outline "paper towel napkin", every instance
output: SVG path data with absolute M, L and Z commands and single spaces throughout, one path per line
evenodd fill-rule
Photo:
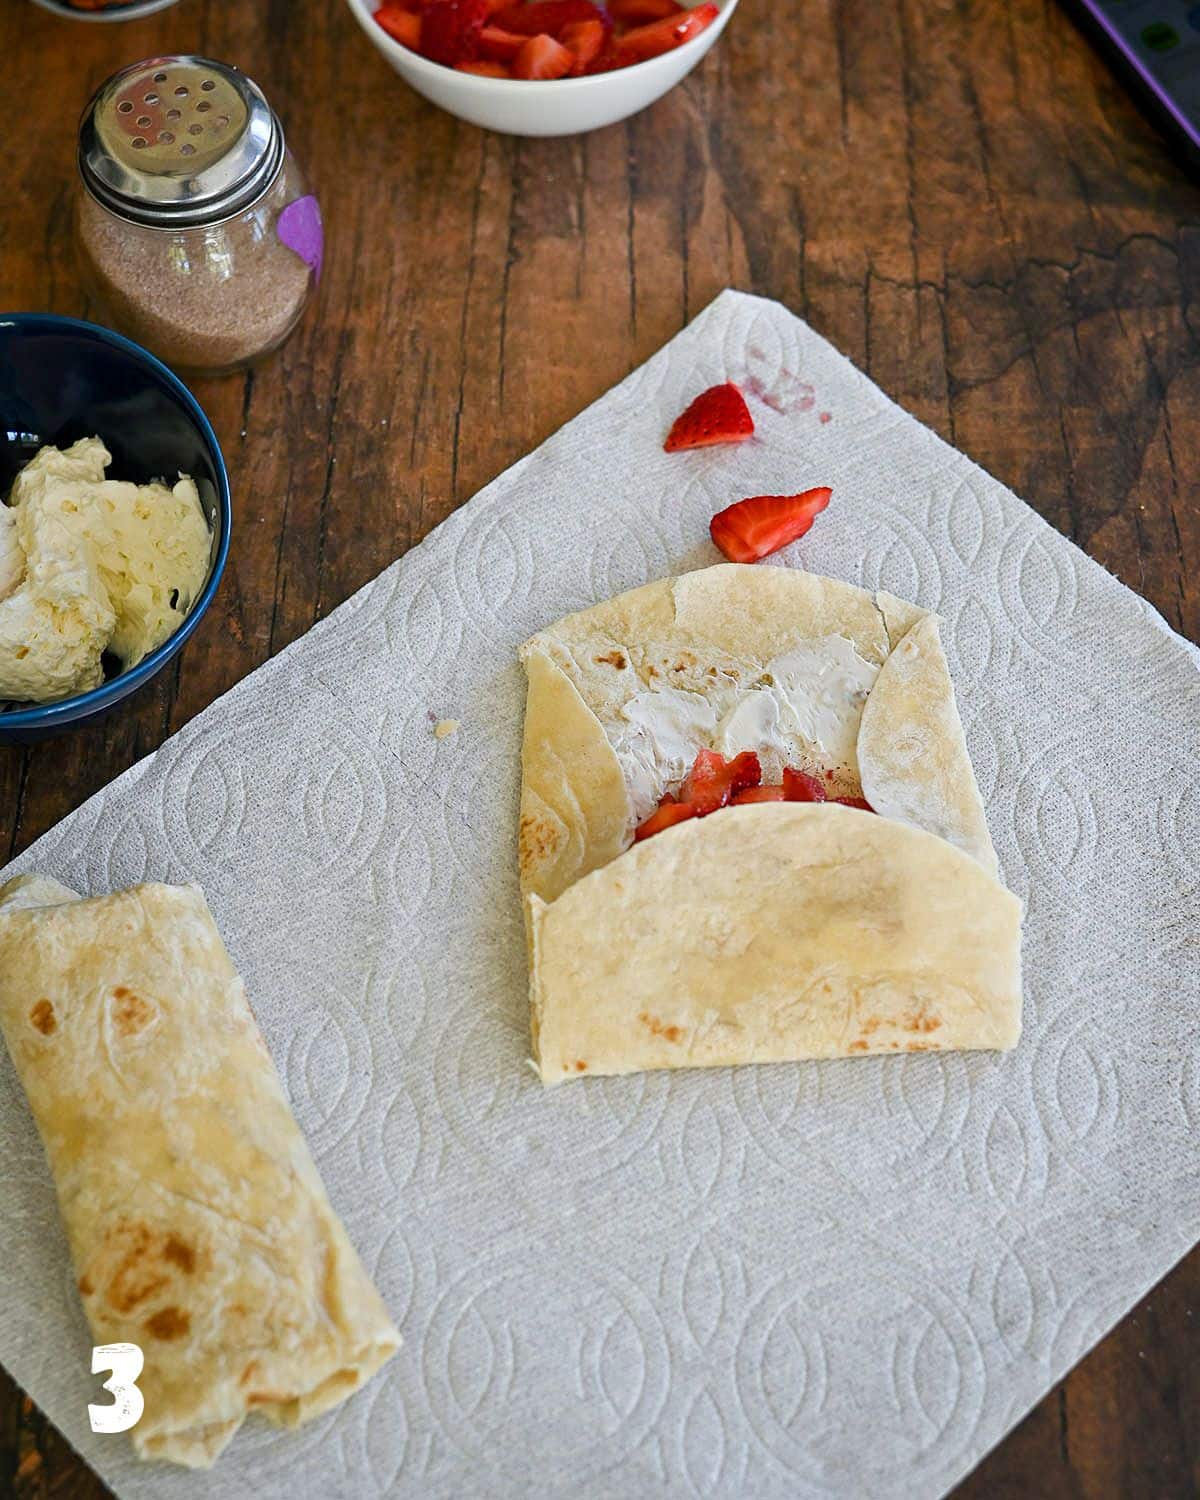
M 930 1496 L 951 1487 L 1200 1235 L 1200 977 L 1200 672 L 1195 648 L 1000 485 L 909 417 L 805 325 L 776 304 L 728 292 L 652 360 L 459 511 L 417 548 L 27 851 L 10 870 L 43 869 L 92 894 L 146 879 L 203 883 L 332 1195 L 404 1333 L 405 1347 L 365 1391 L 297 1434 L 248 1423 L 211 1478 L 135 1463 L 124 1437 L 91 1435 L 85 1407 L 100 1397 L 45 1161 L 10 1064 L 0 1065 L 0 1357 L 121 1497 L 335 1497 Z M 831 483 L 833 503 L 781 562 L 894 592 L 940 612 L 963 718 L 1006 880 L 1027 904 L 1025 1036 L 1014 1054 L 935 1055 L 587 1080 L 545 1094 L 527 1064 L 525 961 L 513 859 L 523 681 L 514 648 L 540 626 L 628 587 L 712 560 L 707 520 L 733 498 Z M 758 435 L 742 447 L 663 454 L 668 423 L 701 388 L 730 378 L 750 392 Z

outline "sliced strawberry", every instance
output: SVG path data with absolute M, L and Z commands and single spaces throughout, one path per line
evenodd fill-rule
M 703 816 L 722 806 L 728 800 L 729 790 L 725 776 L 726 766 L 725 758 L 719 752 L 702 748 L 697 754 L 690 772 L 681 790 L 681 801 L 694 805 Z
M 801 802 L 823 802 L 827 800 L 827 794 L 824 786 L 818 778 L 808 773 L 785 767 L 783 773 L 783 790 L 786 800 Z
M 837 804 L 870 812 L 875 811 L 865 799 L 860 797 L 839 797 L 830 799 Z
M 721 754 L 709 749 L 702 749 L 698 753 L 680 794 L 682 802 L 694 805 L 699 816 L 706 816 L 726 804 L 732 796 L 745 789 L 758 785 L 761 780 L 761 767 L 757 754 L 750 751 L 742 752 L 727 762 Z
M 513 75 L 510 69 L 503 63 L 493 60 L 482 59 L 455 64 L 455 70 L 478 76 L 505 79 L 511 79 Z
M 776 551 L 805 534 L 809 530 L 816 515 L 828 505 L 831 494 L 829 487 L 817 487 L 796 495 L 784 496 L 755 496 L 735 503 L 714 516 L 710 524 L 710 532 L 713 542 L 730 561 L 744 563 L 754 562 Z
M 761 767 L 758 755 L 751 751 L 743 751 L 728 762 L 728 768 L 731 793 L 737 793 L 758 785 L 761 781 Z
M 607 9 L 614 22 L 623 27 L 638 27 L 656 21 L 681 14 L 685 8 L 676 0 L 608 0 Z
M 735 794 L 730 800 L 730 805 L 739 805 L 769 802 L 778 802 L 787 800 L 784 788 L 780 785 L 764 785 L 745 789 Z
M 731 381 L 707 389 L 695 398 L 673 424 L 664 444 L 664 450 L 670 452 L 717 444 L 740 442 L 754 433 L 754 422 L 741 391 Z
M 588 20 L 569 24 L 561 29 L 559 39 L 574 55 L 573 73 L 580 74 L 599 56 L 605 45 L 606 35 L 603 25 L 599 20 Z
M 613 49 L 610 38 L 610 43 L 595 60 L 583 69 L 583 74 L 590 75 L 607 72 L 626 67 L 627 63 L 621 60 Z
M 453 67 L 458 63 L 476 60 L 479 52 L 479 36 L 488 16 L 488 0 L 430 0 L 423 12 L 421 32 L 421 52 L 432 61 Z
M 485 25 L 479 33 L 479 51 L 481 56 L 490 60 L 508 63 L 512 62 L 528 38 L 520 34 L 506 31 L 496 25 Z
M 627 31 L 616 42 L 617 53 L 626 63 L 641 62 L 665 53 L 697 36 L 715 20 L 719 12 L 716 4 L 708 3 Z
M 374 12 L 374 19 L 388 34 L 403 45 L 413 50 L 420 50 L 422 23 L 420 15 L 404 8 L 393 0 L 389 1 Z
M 571 51 L 548 34 L 539 34 L 528 39 L 517 54 L 512 65 L 512 73 L 515 78 L 544 80 L 562 78 L 570 72 L 575 63 L 575 56 Z
M 493 24 L 506 30 L 529 36 L 545 33 L 557 38 L 565 26 L 583 21 L 597 20 L 607 29 L 611 26 L 608 15 L 590 0 L 533 0 L 528 4 L 506 4 L 494 13 Z
M 675 802 L 674 798 L 664 797 L 658 809 L 636 828 L 634 835 L 635 843 L 653 835 L 674 824 L 697 816 L 697 808 L 692 804 Z

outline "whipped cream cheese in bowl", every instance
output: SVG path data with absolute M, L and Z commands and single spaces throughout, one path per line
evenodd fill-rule
M 0 316 L 0 496 L 16 503 L 0 506 L 0 744 L 35 741 L 106 712 L 149 680 L 176 655 L 194 631 L 216 592 L 229 547 L 231 510 L 228 477 L 217 439 L 201 408 L 179 379 L 143 348 L 106 329 L 74 319 L 20 313 Z
M 82 438 L 65 450 L 47 445 L 19 472 L 4 510 L 5 531 L 0 557 L 0 701 L 48 703 L 98 686 L 104 679 L 103 656 L 107 653 L 125 669 L 135 666 L 185 619 L 206 577 L 211 537 L 193 480 L 182 476 L 171 488 L 162 482 L 140 485 L 104 477 L 112 456 L 97 437 Z

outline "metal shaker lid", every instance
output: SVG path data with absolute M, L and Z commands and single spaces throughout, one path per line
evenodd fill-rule
M 217 222 L 239 212 L 260 197 L 276 176 L 284 154 L 283 131 L 260 88 L 243 73 L 229 65 L 193 55 L 150 58 L 121 70 L 106 81 L 89 102 L 79 125 L 78 164 L 85 186 L 99 202 L 127 220 L 156 227 L 188 227 Z

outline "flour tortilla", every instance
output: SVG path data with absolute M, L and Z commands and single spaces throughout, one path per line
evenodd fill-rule
M 96 1343 L 135 1342 L 144 1350 L 144 1415 L 130 1433 L 137 1454 L 201 1468 L 212 1463 L 252 1409 L 287 1427 L 308 1420 L 348 1397 L 395 1352 L 400 1339 L 328 1199 L 200 888 L 150 884 L 87 901 L 45 877 L 21 877 L 0 889 L 0 1025 L 47 1151 L 85 1309 Z
M 552 901 L 585 875 L 617 857 L 632 841 L 635 816 L 627 785 L 604 728 L 636 694 L 665 685 L 704 695 L 718 679 L 751 685 L 773 660 L 805 642 L 841 635 L 880 672 L 865 705 L 857 749 L 862 790 L 877 810 L 949 841 L 995 875 L 997 863 L 954 701 L 953 687 L 938 639 L 936 618 L 910 602 L 797 570 L 726 563 L 644 586 L 567 617 L 527 641 L 520 652 L 528 675 L 521 810 L 520 867 L 523 896 Z
M 566 674 L 540 651 L 527 656 L 528 697 L 524 735 L 524 766 L 519 831 L 519 855 L 521 870 L 535 876 L 532 886 L 542 893 L 559 893 L 585 874 L 616 857 L 628 844 L 629 803 L 622 771 L 598 721 Z
M 970 856 L 934 835 L 890 819 L 837 805 L 793 804 L 741 806 L 667 829 L 575 883 L 552 904 L 532 895 L 531 1009 L 534 1059 L 544 1083 L 645 1070 L 971 1048 L 1012 1048 L 1020 1037 L 1020 903 Z
M 889 654 L 865 703 L 857 744 L 863 795 L 877 813 L 927 830 L 977 859 L 990 874 L 997 874 L 997 860 L 988 833 L 983 806 L 973 774 L 934 615 L 925 615 L 906 631 Z

